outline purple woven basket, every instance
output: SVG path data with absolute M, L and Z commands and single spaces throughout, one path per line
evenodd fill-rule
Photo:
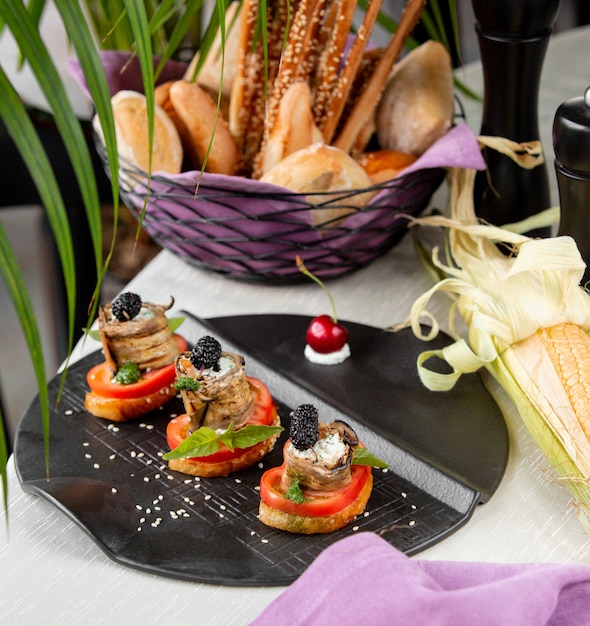
M 323 278 L 340 276 L 365 266 L 397 244 L 407 231 L 408 217 L 420 214 L 443 179 L 447 167 L 486 169 L 477 140 L 465 123 L 461 121 L 433 145 L 399 177 L 378 186 L 353 192 L 324 193 L 322 203 L 311 205 L 303 195 L 254 180 L 193 171 L 175 175 L 159 172 L 153 173 L 149 195 L 146 202 L 147 174 L 122 162 L 120 179 L 122 200 L 143 224 L 147 233 L 158 243 L 196 266 L 236 278 L 281 283 L 304 279 L 294 263 L 298 254 L 311 271 Z M 111 95 L 123 89 L 142 91 L 142 82 L 138 59 L 124 52 L 104 51 L 101 56 Z M 343 222 L 314 225 L 313 213 L 329 207 L 351 207 L 351 213 Z M 170 60 L 159 77 L 160 82 L 182 77 L 187 65 Z M 73 59 L 69 64 L 70 71 L 83 89 L 88 93 L 79 63 Z M 360 209 L 354 206 L 353 196 L 375 191 L 371 201 Z M 109 174 L 108 163 L 102 142 L 97 141 L 97 149 Z
M 237 278 L 282 283 L 304 279 L 295 264 L 295 256 L 300 255 L 310 270 L 324 278 L 340 276 L 365 266 L 397 244 L 407 231 L 408 217 L 420 214 L 443 179 L 446 167 L 486 169 L 476 138 L 464 122 L 460 122 L 434 144 L 399 177 L 381 185 L 359 191 L 325 193 L 320 204 L 310 205 L 303 195 L 254 180 L 192 171 L 176 175 L 155 172 L 152 177 L 150 192 L 146 202 L 146 173 L 122 162 L 120 179 L 122 200 L 142 222 L 146 231 L 158 243 L 196 266 Z M 123 89 L 142 91 L 142 80 L 137 58 L 124 52 L 104 51 L 101 56 L 111 95 Z M 343 222 L 314 225 L 312 214 L 328 207 L 350 207 L 352 212 Z M 160 82 L 182 77 L 187 65 L 169 61 L 159 78 Z M 73 59 L 69 64 L 70 72 L 88 94 L 79 63 Z M 376 192 L 369 203 L 358 210 L 351 198 L 368 191 Z M 103 145 L 97 140 L 97 148 L 108 174 L 109 169 Z
M 320 194 L 321 201 L 311 205 L 304 195 L 255 180 L 193 171 L 178 174 L 154 173 L 147 201 L 147 174 L 127 163 L 121 163 L 120 181 L 122 200 L 142 223 L 146 231 L 158 244 L 199 267 L 240 279 L 285 283 L 302 279 L 294 259 L 299 255 L 311 271 L 322 278 L 332 278 L 349 273 L 367 265 L 397 244 L 407 231 L 408 217 L 420 215 L 444 177 L 446 167 L 482 167 L 481 153 L 476 140 L 464 123 L 453 128 L 399 177 L 368 189 Z M 337 223 L 314 223 L 313 212 L 335 207 L 349 208 L 351 212 L 346 219 Z M 361 208 L 355 207 L 353 196 L 374 191 L 371 201 Z M 96 143 L 108 173 L 108 164 L 103 145 Z

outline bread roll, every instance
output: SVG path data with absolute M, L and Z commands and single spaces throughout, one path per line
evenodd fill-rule
M 178 129 L 178 118 L 174 108 L 170 100 L 170 89 L 175 80 L 170 80 L 156 86 L 154 93 L 155 103 L 162 108 L 163 108 Z
M 171 80 L 157 86 L 155 90 L 155 102 L 165 110 L 178 129 L 179 124 L 179 120 L 175 110 L 170 100 L 170 88 L 175 81 L 176 80 Z M 224 120 L 228 120 L 229 104 L 227 99 L 222 96 L 219 103 L 221 116 Z M 209 95 L 213 101 L 216 101 L 217 95 L 206 86 L 200 85 Z
M 276 121 L 271 131 L 264 151 L 261 155 L 260 171 L 262 175 L 267 172 L 284 158 L 292 153 L 305 148 L 316 142 L 323 142 L 322 134 L 315 124 L 311 108 L 311 91 L 307 82 L 300 81 L 289 86 L 280 102 Z
M 374 184 L 380 184 L 393 179 L 406 168 L 417 160 L 417 156 L 393 150 L 379 150 L 363 153 L 357 160 L 358 162 L 368 175 Z
M 196 82 L 210 93 L 217 95 L 221 86 L 221 94 L 228 102 L 230 97 L 234 78 L 236 74 L 236 66 L 238 51 L 238 18 L 241 2 L 231 2 L 225 10 L 225 40 L 222 46 L 221 33 L 219 29 L 196 77 Z M 196 69 L 200 59 L 200 51 L 197 51 L 184 74 L 183 78 L 188 81 L 194 81 Z
M 218 114 L 216 105 L 207 92 L 196 83 L 183 80 L 177 80 L 169 88 L 170 102 L 175 112 L 175 120 L 186 154 L 191 166 L 196 170 L 200 170 L 205 162 L 205 171 L 222 174 L 233 175 L 236 170 L 239 156 L 237 147 L 223 118 Z
M 429 41 L 412 51 L 397 64 L 386 86 L 377 111 L 377 134 L 380 148 L 420 155 L 438 139 L 445 134 L 452 124 L 454 111 L 452 67 L 449 54 L 441 42 Z
M 149 149 L 147 107 L 145 96 L 138 92 L 123 90 L 114 95 L 111 100 L 119 155 L 143 171 L 148 173 L 149 167 Z M 153 133 L 152 172 L 163 171 L 176 174 L 181 171 L 183 156 L 183 152 L 180 138 L 175 126 L 165 111 L 156 104 Z M 93 123 L 98 135 L 103 138 L 99 118 L 95 116 Z
M 306 194 L 308 203 L 318 205 L 334 200 L 334 196 L 315 195 L 321 192 L 347 191 L 371 188 L 372 182 L 362 167 L 351 157 L 340 149 L 320 143 L 315 143 L 308 147 L 293 153 L 281 161 L 261 178 L 261 181 L 281 186 L 298 193 Z M 364 193 L 354 194 L 335 203 L 341 206 L 321 208 L 312 210 L 312 218 L 315 226 L 334 227 L 357 208 L 364 207 L 374 195 L 375 191 L 368 191 Z
M 96 416 L 113 421 L 120 422 L 129 421 L 156 410 L 161 407 L 177 395 L 177 391 L 174 385 L 167 385 L 167 386 L 149 395 L 138 398 L 128 398 L 126 399 L 102 396 L 92 391 L 86 393 L 84 405 L 87 411 Z

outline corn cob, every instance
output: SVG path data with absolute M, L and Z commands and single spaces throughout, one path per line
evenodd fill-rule
M 523 421 L 562 481 L 569 487 L 579 506 L 578 517 L 590 533 L 590 393 L 590 337 L 580 326 L 570 323 L 562 323 L 551 327 L 537 330 L 534 334 L 508 348 L 502 356 L 502 360 L 518 382 L 524 398 L 518 399 L 516 403 Z M 511 391 L 510 396 L 514 399 L 516 394 Z
M 412 308 L 409 322 L 418 338 L 428 339 L 437 334 L 440 325 L 426 307 L 436 292 L 448 293 L 455 301 L 450 310 L 449 326 L 456 342 L 441 350 L 425 351 L 418 357 L 418 372 L 424 384 L 432 390 L 449 390 L 461 375 L 486 367 L 514 403 L 522 420 L 563 483 L 568 487 L 576 502 L 578 516 L 586 531 L 590 533 L 590 335 L 590 293 L 579 284 L 586 267 L 574 241 L 569 236 L 534 240 L 518 233 L 518 225 L 502 228 L 478 223 L 473 206 L 473 183 L 476 172 L 468 170 L 454 170 L 450 173 L 452 217 L 431 216 L 417 219 L 418 224 L 448 227 L 450 258 L 443 264 L 436 248 L 433 252 L 433 262 L 446 277 L 417 299 Z M 433 355 L 444 360 L 453 368 L 451 374 L 441 374 L 428 369 L 427 362 Z M 456 332 L 455 313 L 460 313 L 467 326 L 466 338 Z M 433 324 L 426 334 L 419 323 L 427 316 Z M 498 247 L 499 242 L 511 248 L 511 255 L 503 254 Z
M 582 447 L 590 443 L 590 380 L 582 378 L 582 371 L 590 366 L 590 337 L 577 325 L 564 323 L 559 325 L 537 331 L 536 336 L 542 346 L 561 382 L 581 427 Z

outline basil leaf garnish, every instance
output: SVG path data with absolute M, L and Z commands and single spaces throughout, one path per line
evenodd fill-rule
M 357 447 L 354 452 L 352 464 L 355 465 L 370 466 L 380 468 L 388 468 L 389 464 L 382 460 L 372 453 L 365 448 Z
M 186 317 L 175 317 L 171 318 L 168 318 L 168 326 L 171 332 L 173 333 L 183 324 L 186 319 Z
M 87 331 L 87 336 L 94 340 L 101 342 L 100 332 L 96 329 L 91 329 Z
M 280 426 L 271 426 L 250 424 L 235 431 L 234 432 L 231 423 L 227 430 L 220 436 L 220 440 L 232 451 L 236 448 L 243 449 L 254 445 L 267 439 L 277 433 L 281 432 L 284 429 Z
M 219 437 L 216 431 L 208 427 L 203 426 L 191 434 L 180 444 L 173 450 L 165 454 L 162 458 L 166 460 L 181 458 L 207 456 L 218 451 L 219 447 Z
M 204 426 L 195 431 L 173 450 L 162 456 L 164 460 L 183 458 L 208 456 L 218 451 L 220 443 L 224 443 L 230 450 L 246 448 L 265 440 L 284 429 L 280 426 L 248 425 L 234 432 L 231 423 L 227 430 L 220 435 L 214 429 Z

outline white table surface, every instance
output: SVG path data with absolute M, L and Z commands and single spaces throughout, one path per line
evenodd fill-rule
M 151 624 L 248 624 L 283 588 L 241 588 L 191 583 L 152 575 L 115 563 L 82 531 L 48 501 L 22 492 L 11 463 L 8 474 L 9 490 L 8 524 L 0 523 L 0 623 L 5 624 L 123 624 L 132 623 Z M 504 562 L 578 562 L 590 565 L 590 541 L 577 520 L 569 493 L 558 485 L 546 462 L 501 391 L 493 392 L 506 414 L 512 449 L 505 477 L 492 499 L 477 509 L 468 524 L 447 539 L 414 558 Z M 315 315 L 328 309 L 323 291 L 313 283 L 283 287 L 246 284 L 193 268 L 164 250 L 128 287 L 149 301 L 164 302 L 171 293 L 176 297 L 175 311 L 187 309 L 202 317 L 254 313 L 289 313 Z M 415 297 L 430 287 L 430 280 L 414 256 L 408 237 L 398 247 L 366 269 L 329 283 L 341 319 L 382 327 L 404 320 Z M 582 94 L 590 79 L 587 60 L 590 54 L 590 30 L 578 29 L 553 38 L 545 64 L 540 96 L 540 124 L 549 164 L 554 197 L 557 202 L 552 162 L 551 127 L 555 110 L 563 100 Z M 481 91 L 480 69 L 477 65 L 468 67 L 463 77 L 470 86 Z M 466 103 L 468 119 L 474 131 L 479 131 L 478 104 Z M 433 202 L 444 202 L 447 192 L 438 192 Z M 76 351 L 80 356 L 87 348 Z

